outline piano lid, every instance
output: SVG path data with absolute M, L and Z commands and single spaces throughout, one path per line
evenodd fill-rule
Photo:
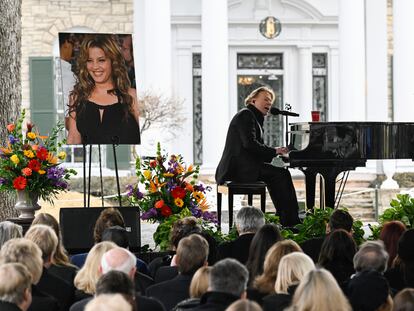
M 413 159 L 414 155 L 414 123 L 398 122 L 311 122 L 307 123 L 292 123 L 290 129 L 290 150 L 289 157 L 291 162 L 300 159 L 319 160 L 350 160 L 383 159 Z

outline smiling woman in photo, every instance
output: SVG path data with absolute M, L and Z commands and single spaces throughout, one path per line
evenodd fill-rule
M 92 35 L 85 37 L 81 45 L 80 53 L 77 63 L 77 68 L 76 72 L 77 80 L 70 97 L 68 131 L 67 144 L 140 144 L 138 103 L 135 90 L 131 86 L 126 65 L 119 46 L 112 35 Z

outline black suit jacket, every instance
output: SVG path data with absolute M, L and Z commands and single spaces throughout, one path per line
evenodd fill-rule
M 48 269 L 44 268 L 40 279 L 36 286 L 45 293 L 56 298 L 60 306 L 60 310 L 68 310 L 74 300 L 74 290 L 75 292 L 74 286 L 67 283 L 63 280 L 48 272 Z
M 0 310 L 3 311 L 21 311 L 21 309 L 15 304 L 3 301 L 0 301 Z
M 253 105 L 249 105 L 237 113 L 233 118 L 228 129 L 225 146 L 222 157 L 217 168 L 215 177 L 218 185 L 228 180 L 243 182 L 257 181 L 259 177 L 261 167 L 263 166 L 264 162 L 269 162 L 277 155 L 275 149 L 264 144 L 263 137 L 263 129 L 264 116 Z
M 218 260 L 228 258 L 232 258 L 236 259 L 243 264 L 246 264 L 249 254 L 250 245 L 253 238 L 255 234 L 253 233 L 247 233 L 240 236 L 234 241 L 225 242 L 219 245 L 218 250 Z
M 178 274 L 174 279 L 156 284 L 148 288 L 146 292 L 146 296 L 155 298 L 159 300 L 164 306 L 166 310 L 170 310 L 178 303 L 185 299 L 189 298 L 189 289 L 192 278 L 193 275 L 186 275 Z
M 32 302 L 28 310 L 29 311 L 46 311 L 44 310 L 52 311 L 56 311 L 60 310 L 60 307 L 57 300 L 53 297 L 41 291 L 37 286 L 38 285 L 32 285 Z

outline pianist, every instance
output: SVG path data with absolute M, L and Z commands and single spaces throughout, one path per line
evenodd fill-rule
M 222 184 L 226 181 L 247 182 L 262 181 L 266 182 L 269 193 L 276 208 L 276 213 L 280 218 L 282 226 L 293 226 L 299 222 L 298 213 L 298 204 L 295 191 L 289 171 L 286 169 L 273 166 L 269 163 L 277 154 L 283 154 L 287 152 L 287 148 L 283 147 L 271 147 L 264 144 L 263 139 L 263 126 L 264 118 L 268 113 L 275 98 L 274 92 L 270 88 L 264 87 L 259 87 L 250 93 L 245 100 L 246 108 L 241 109 L 233 118 L 230 124 L 222 157 L 216 171 L 215 179 L 218 184 Z

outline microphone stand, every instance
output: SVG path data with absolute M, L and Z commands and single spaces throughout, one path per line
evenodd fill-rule
M 286 148 L 288 146 L 288 142 L 289 136 L 288 131 L 289 127 L 288 122 L 288 115 L 285 115 L 285 144 Z

